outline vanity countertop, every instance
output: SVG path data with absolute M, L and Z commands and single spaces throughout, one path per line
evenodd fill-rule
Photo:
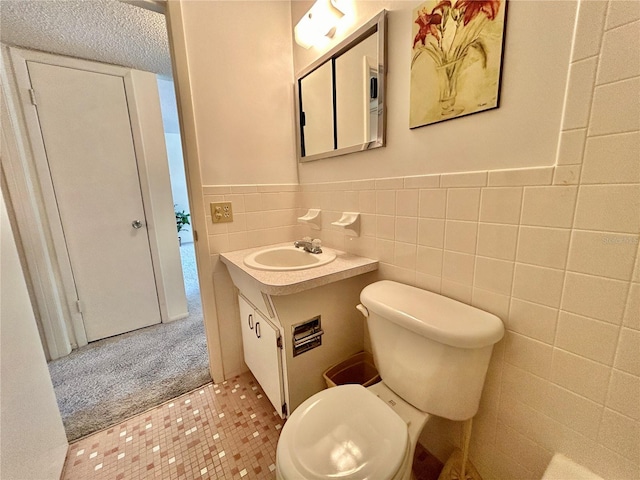
M 269 248 L 281 246 L 291 246 L 292 242 L 265 246 L 223 253 L 220 255 L 222 262 L 226 264 L 228 268 L 237 268 L 250 276 L 261 285 L 261 291 L 270 295 L 287 295 L 297 293 L 369 272 L 377 270 L 378 266 L 378 261 L 333 249 L 327 247 L 326 250 L 332 250 L 337 256 L 333 261 L 325 265 L 301 270 L 285 271 L 274 271 L 260 270 L 249 267 L 244 264 L 244 258 L 252 253 Z

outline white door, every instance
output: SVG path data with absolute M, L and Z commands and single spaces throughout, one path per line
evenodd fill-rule
M 130 122 L 123 81 L 121 77 L 29 61 L 27 65 L 32 86 L 35 91 L 37 112 L 61 221 L 88 342 L 126 332 L 160 322 L 160 313 Z

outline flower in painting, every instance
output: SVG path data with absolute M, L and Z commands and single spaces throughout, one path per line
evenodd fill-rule
M 430 34 L 439 39 L 440 37 L 438 30 L 436 26 L 440 24 L 442 20 L 442 16 L 438 14 L 429 14 L 426 9 L 422 9 L 419 13 L 415 23 L 419 25 L 419 30 L 414 39 L 414 47 L 420 41 L 424 46 L 428 35 Z
M 500 0 L 458 0 L 455 5 L 456 9 L 463 13 L 463 25 L 466 25 L 481 12 L 485 14 L 489 20 L 493 20 L 497 15 L 500 5 Z
M 424 46 L 429 34 L 433 35 L 436 40 L 440 40 L 443 22 L 443 18 L 447 15 L 448 11 L 451 7 L 451 2 L 448 0 L 443 0 L 433 8 L 431 13 L 425 8 L 418 12 L 418 18 L 414 21 L 419 27 L 419 31 L 415 37 L 413 47 L 420 41 Z

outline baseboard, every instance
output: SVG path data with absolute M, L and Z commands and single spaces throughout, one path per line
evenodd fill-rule
M 245 366 L 243 361 L 243 364 L 244 368 L 239 370 L 235 370 L 231 372 L 225 372 L 225 379 L 223 380 L 228 380 L 235 377 L 247 372 L 250 372 L 249 368 Z
M 186 318 L 189 316 L 189 313 L 187 312 L 183 313 L 181 313 L 172 317 L 169 318 L 167 322 L 162 322 L 165 323 L 169 323 L 178 320 Z

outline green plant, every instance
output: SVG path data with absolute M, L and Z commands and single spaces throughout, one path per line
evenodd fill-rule
M 181 231 L 187 231 L 187 230 L 184 225 L 190 225 L 190 221 L 189 220 L 190 214 L 187 213 L 183 210 L 179 212 L 179 211 L 175 210 L 176 224 L 178 233 Z M 174 205 L 175 209 L 176 205 Z

